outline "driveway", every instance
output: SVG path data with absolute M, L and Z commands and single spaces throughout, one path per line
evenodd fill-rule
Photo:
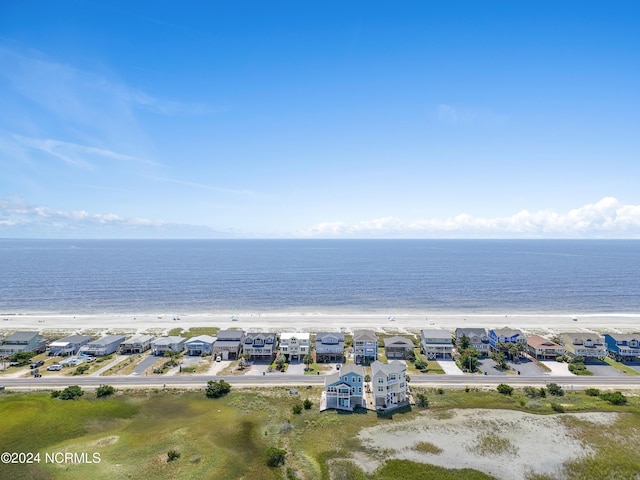
M 519 362 L 507 362 L 510 369 L 514 370 L 517 374 L 518 371 L 520 375 L 534 377 L 538 376 L 540 377 L 544 376 L 546 372 L 540 368 L 531 360 L 527 358 L 520 358 Z
M 615 369 L 601 360 L 589 360 L 585 365 L 587 369 L 592 372 L 594 376 L 613 377 L 623 377 L 627 375 Z
M 492 359 L 488 358 L 481 358 L 478 363 L 478 367 L 482 372 L 488 376 L 506 376 L 506 373 L 497 369 L 496 364 Z
M 541 360 L 540 363 L 548 367 L 552 371 L 548 373 L 551 376 L 568 376 L 573 375 L 568 369 L 568 363 L 562 362 L 558 362 L 554 360 Z
M 466 375 L 457 365 L 453 359 L 438 359 L 437 362 L 444 371 L 446 375 Z
M 304 375 L 304 373 L 306 366 L 304 363 L 300 362 L 291 362 L 293 363 L 289 363 L 289 365 L 285 373 L 287 375 Z
M 144 371 L 151 367 L 158 359 L 159 357 L 153 355 L 149 355 L 138 364 L 136 366 L 134 369 L 133 375 L 140 375 L 144 373 Z

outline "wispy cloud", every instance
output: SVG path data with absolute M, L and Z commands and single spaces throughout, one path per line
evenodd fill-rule
M 236 195 L 251 196 L 263 196 L 259 193 L 251 190 L 243 189 L 235 189 L 216 186 L 202 183 L 164 177 L 152 176 L 151 179 L 155 181 L 185 186 L 199 189 L 208 190 Z
M 446 238 L 450 237 L 487 238 L 640 238 L 640 205 L 624 205 L 614 197 L 606 197 L 597 202 L 561 213 L 549 209 L 533 212 L 523 210 L 511 216 L 487 218 L 462 214 L 445 219 L 427 219 L 411 221 L 404 221 L 396 217 L 387 217 L 351 223 L 341 222 L 329 222 L 321 223 L 299 233 L 300 237 L 371 237 L 392 238 L 396 237 L 415 238 Z
M 51 139 L 47 139 L 31 138 L 16 134 L 12 134 L 13 139 L 21 145 L 47 153 L 63 161 L 68 164 L 85 168 L 91 168 L 91 164 L 87 158 L 97 158 L 110 159 L 120 161 L 131 161 L 151 165 L 156 165 L 153 161 L 143 159 L 130 155 L 120 153 L 105 149 Z

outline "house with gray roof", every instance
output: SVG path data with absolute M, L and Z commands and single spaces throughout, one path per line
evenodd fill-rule
M 344 359 L 344 334 L 339 332 L 321 332 L 316 334 L 315 348 L 316 354 L 316 362 L 342 362 Z
M 160 337 L 150 342 L 151 350 L 153 355 L 162 356 L 168 351 L 183 352 L 186 340 L 184 337 L 176 336 L 167 336 L 165 337 Z
M 210 355 L 213 350 L 213 346 L 217 338 L 209 335 L 200 335 L 191 338 L 185 341 L 185 348 L 188 355 L 193 356 L 201 356 Z
M 353 333 L 353 346 L 354 360 L 356 364 L 368 365 L 372 362 L 377 360 L 378 350 L 378 340 L 377 336 L 373 330 L 355 330 Z
M 5 339 L 3 343 L 0 347 L 0 356 L 9 356 L 21 352 L 33 352 L 45 347 L 45 345 L 42 336 L 36 331 L 16 331 Z
M 388 337 L 383 339 L 386 358 L 389 359 L 403 359 L 405 360 L 409 357 L 413 357 L 413 353 L 415 346 L 413 340 L 406 337 L 398 336 Z
M 213 356 L 219 356 L 224 360 L 238 359 L 242 351 L 245 336 L 245 332 L 241 330 L 223 330 L 218 332 L 216 340 L 213 345 Z
M 251 359 L 270 361 L 274 359 L 277 347 L 277 337 L 276 333 L 255 332 L 253 333 L 246 333 L 242 349 L 243 354 L 249 355 Z
M 86 335 L 71 335 L 52 342 L 48 345 L 48 356 L 68 356 L 77 354 L 80 348 L 93 340 L 93 337 Z
M 145 352 L 151 348 L 151 343 L 156 337 L 149 335 L 136 335 L 124 341 L 120 346 L 120 354 L 139 354 Z
M 120 335 L 107 335 L 98 339 L 91 341 L 80 348 L 78 353 L 81 354 L 95 356 L 105 356 L 116 352 L 118 349 L 121 343 L 125 341 L 125 337 Z
M 452 358 L 453 354 L 453 345 L 451 332 L 439 329 L 423 329 L 420 333 L 420 344 L 421 352 L 426 355 L 428 359 L 435 359 L 440 358 L 445 359 Z
M 608 354 L 603 339 L 599 334 L 587 332 L 569 332 L 562 333 L 559 337 L 561 343 L 565 349 L 565 354 L 570 357 L 578 356 L 583 357 L 586 361 L 590 359 L 595 359 L 600 357 L 604 357 Z
M 455 332 L 456 342 L 459 348 L 461 337 L 466 336 L 470 342 L 470 347 L 478 351 L 484 355 L 488 355 L 490 343 L 488 334 L 486 329 L 482 328 L 456 328 Z

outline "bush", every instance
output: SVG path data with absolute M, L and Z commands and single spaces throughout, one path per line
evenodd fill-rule
M 229 393 L 231 389 L 231 385 L 223 380 L 220 380 L 216 382 L 212 381 L 208 381 L 206 391 L 205 389 L 205 394 L 207 398 L 219 398 Z
M 309 399 L 305 399 L 303 403 L 304 409 L 308 410 L 312 408 L 313 402 Z
M 109 385 L 102 385 L 96 389 L 96 394 L 97 398 L 101 398 L 109 396 L 115 393 L 115 391 L 116 391 L 114 387 Z
M 296 414 L 301 414 L 303 409 L 303 405 L 301 404 L 295 404 L 292 408 L 293 413 Z
M 565 411 L 565 409 L 561 404 L 553 403 L 552 402 L 551 407 L 555 412 L 560 413 L 564 413 Z
M 556 359 L 556 361 L 560 363 L 564 362 L 564 357 L 562 356 L 557 356 Z
M 74 377 L 76 375 L 81 375 L 87 371 L 89 370 L 90 366 L 85 364 L 78 366 L 74 372 L 73 373 Z
M 59 393 L 58 397 L 62 400 L 72 400 L 80 397 L 84 395 L 84 391 L 78 386 L 69 386 Z
M 267 450 L 267 465 L 270 467 L 278 467 L 285 464 L 286 451 L 275 447 L 269 447 Z
M 179 459 L 181 455 L 181 453 L 175 450 L 169 450 L 167 454 L 167 461 L 170 462 Z
M 497 387 L 497 391 L 502 394 L 510 396 L 513 392 L 513 387 L 510 386 L 506 384 L 499 384 Z
M 600 395 L 600 398 L 614 405 L 623 405 L 628 402 L 626 398 L 621 392 L 617 391 L 612 393 L 605 393 Z
M 565 392 L 563 390 L 558 384 L 554 383 L 549 383 L 547 386 L 548 393 L 554 396 L 563 396 Z
M 437 394 L 442 395 L 445 393 L 444 389 L 441 387 L 440 386 L 437 390 Z
M 416 402 L 417 406 L 421 407 L 422 408 L 428 408 L 429 406 L 429 401 L 427 395 L 423 393 L 418 393 L 416 396 L 417 400 Z
M 586 395 L 594 397 L 600 396 L 600 390 L 595 388 L 587 388 L 585 391 Z
M 415 361 L 414 366 L 415 364 L 416 369 L 421 370 L 425 370 L 427 367 L 427 363 L 423 360 L 421 358 L 417 358 Z
M 60 396 L 61 392 L 59 390 L 55 390 L 51 392 L 51 398 L 58 398 Z

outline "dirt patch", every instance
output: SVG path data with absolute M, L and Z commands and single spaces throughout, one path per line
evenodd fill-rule
M 110 437 L 106 437 L 99 439 L 92 443 L 92 445 L 102 447 L 114 444 L 115 443 L 119 440 L 119 436 L 108 436 Z
M 525 479 L 528 472 L 562 477 L 563 465 L 567 462 L 593 453 L 589 448 L 584 446 L 580 439 L 574 437 L 558 415 L 539 415 L 507 410 L 468 409 L 450 411 L 450 417 L 430 412 L 417 419 L 392 425 L 380 425 L 363 430 L 359 435 L 361 442 L 372 453 L 355 455 L 353 461 L 367 471 L 380 464 L 380 459 L 376 452 L 384 451 L 386 459 L 397 458 L 432 464 L 448 468 L 472 468 L 505 480 Z M 599 424 L 611 424 L 617 417 L 617 413 L 581 413 L 562 415 Z M 425 442 L 434 446 L 438 453 L 430 453 L 416 447 Z

